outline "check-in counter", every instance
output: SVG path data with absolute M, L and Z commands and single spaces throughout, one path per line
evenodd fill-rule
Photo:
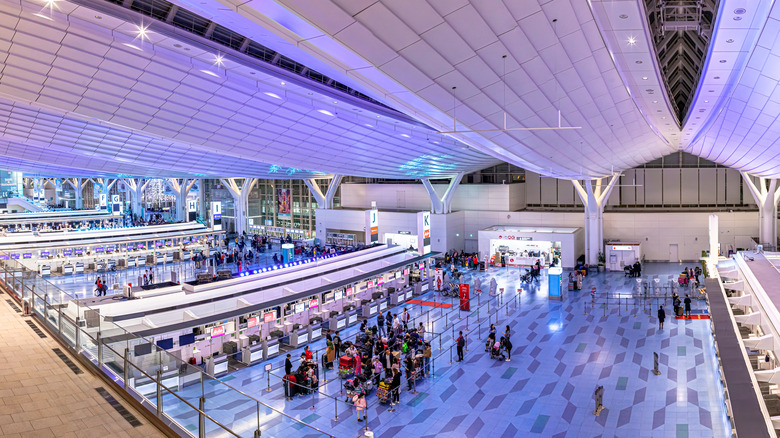
M 166 263 L 172 263 L 173 261 L 173 255 L 172 253 L 168 253 L 165 255 L 165 259 Z
M 411 296 L 412 291 L 410 287 L 405 289 L 397 290 L 391 293 L 390 294 L 390 305 L 395 306 L 401 304 L 407 300 L 407 295 Z
M 280 349 L 279 338 L 265 341 L 261 344 L 263 347 L 263 354 L 265 360 L 272 358 L 280 354 Z
M 355 309 L 348 312 L 347 325 L 348 327 L 353 325 L 357 323 L 358 319 L 358 317 L 359 309 Z
M 429 291 L 431 287 L 432 282 L 432 278 L 422 280 L 414 285 L 414 295 L 420 295 L 425 293 Z
M 260 362 L 264 360 L 264 349 L 263 344 L 259 343 L 254 344 L 245 346 L 241 349 L 242 353 L 241 362 L 249 366 Z
M 305 327 L 297 330 L 292 331 L 289 336 L 289 343 L 292 347 L 296 348 L 309 342 L 309 327 Z
M 136 265 L 140 267 L 141 266 L 145 266 L 146 264 L 146 258 L 144 257 L 137 257 L 136 260 Z
M 162 264 L 164 263 L 166 258 L 165 255 L 161 254 L 160 254 L 156 256 L 156 264 Z
M 379 301 L 374 301 L 363 305 L 360 313 L 362 317 L 367 318 L 371 317 L 376 316 L 379 310 Z
M 47 276 L 51 275 L 51 267 L 47 265 L 42 265 L 40 269 L 40 275 L 43 276 Z
M 336 330 L 341 330 L 347 327 L 348 315 L 342 313 L 334 317 L 329 319 L 329 329 L 333 332 L 338 331 Z
M 388 307 L 388 303 L 387 299 L 384 299 L 380 301 L 379 306 L 379 310 L 380 312 L 384 312 Z
M 136 258 L 134 257 L 129 257 L 127 260 L 127 266 L 128 268 L 135 267 L 136 265 Z
M 84 264 L 82 263 L 76 263 L 75 266 L 74 273 L 77 274 L 83 274 L 84 272 Z
M 63 274 L 68 275 L 73 274 L 74 272 L 74 266 L 71 264 L 67 264 L 63 265 Z
M 311 327 L 310 336 L 310 342 L 317 340 L 322 337 L 322 329 L 321 325 L 317 322 L 316 327 L 314 326 Z
M 226 354 L 220 354 L 216 356 L 209 356 L 206 360 L 206 369 L 207 373 L 215 377 L 219 377 L 228 374 L 228 358 Z

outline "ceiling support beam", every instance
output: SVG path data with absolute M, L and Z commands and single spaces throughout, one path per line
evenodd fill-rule
M 465 172 L 461 172 L 451 179 L 443 196 L 441 197 L 436 193 L 429 179 L 422 179 L 421 181 L 430 197 L 432 206 L 431 209 L 432 213 L 437 214 L 446 214 L 452 212 L 452 200 L 455 190 L 462 180 Z
M 765 246 L 766 250 L 774 250 L 777 245 L 777 228 L 778 200 L 780 200 L 780 189 L 777 178 L 758 178 L 758 186 L 754 183 L 753 178 L 746 172 L 740 172 L 756 203 L 759 209 L 759 243 Z
M 248 196 L 258 180 L 254 178 L 221 178 L 221 182 L 233 197 L 234 203 L 234 212 L 235 232 L 240 235 L 243 235 L 246 229 L 248 205 Z M 239 187 L 239 181 L 243 182 Z
M 187 196 L 197 179 L 189 179 L 185 178 L 181 179 L 177 178 L 170 178 L 165 181 L 175 194 L 176 216 L 176 221 L 183 222 L 187 220 L 187 209 L 186 200 Z

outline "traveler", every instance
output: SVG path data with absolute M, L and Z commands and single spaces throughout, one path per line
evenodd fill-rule
M 362 422 L 364 418 L 367 420 L 367 416 L 365 414 L 366 405 L 365 394 L 361 393 L 354 396 L 353 402 L 356 407 L 358 419 L 357 420 L 358 422 Z
M 463 336 L 463 332 L 459 330 L 459 336 L 456 341 L 457 345 L 458 362 L 463 361 L 463 349 L 465 345 L 465 340 Z
M 664 328 L 663 327 L 663 326 L 665 318 L 665 312 L 662 305 L 660 305 L 658 311 L 657 310 L 657 315 L 659 323 L 659 330 Z
M 292 373 L 293 366 L 291 360 L 291 355 L 289 354 L 287 354 L 285 362 L 285 375 L 288 375 Z
M 685 315 L 689 318 L 691 318 L 691 300 L 687 294 L 684 300 L 685 310 Z
M 507 325 L 503 336 L 505 340 L 504 343 L 505 348 L 507 352 L 507 357 L 506 361 L 510 361 L 511 359 L 511 355 L 512 345 L 510 340 L 511 334 L 511 330 L 509 325 Z
M 380 311 L 377 317 L 377 322 L 378 332 L 380 336 L 386 336 L 385 325 L 385 318 L 383 313 L 381 312 Z

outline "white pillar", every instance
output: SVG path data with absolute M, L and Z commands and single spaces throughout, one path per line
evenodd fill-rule
M 745 172 L 740 172 L 756 203 L 759 209 L 759 243 L 765 245 L 765 249 L 774 250 L 777 245 L 777 218 L 778 210 L 777 206 L 780 195 L 780 189 L 775 178 L 759 178 L 759 184 L 757 187 L 750 175 Z
M 85 180 L 83 183 L 82 178 L 74 178 L 74 182 L 73 187 L 74 187 L 75 203 L 75 209 L 83 209 L 83 189 L 86 182 Z
M 176 220 L 179 221 L 186 221 L 188 217 L 187 210 L 186 199 L 189 192 L 196 180 L 194 179 L 186 179 L 170 178 L 166 180 L 168 184 L 174 192 L 175 196 Z
M 333 202 L 337 190 L 344 175 L 334 175 L 328 186 L 327 192 L 323 194 L 319 186 L 314 178 L 303 180 L 317 203 L 319 208 L 326 209 L 333 209 Z
M 585 180 L 585 189 L 577 179 L 572 181 L 585 207 L 586 260 L 586 263 L 593 266 L 597 265 L 599 253 L 603 251 L 603 211 L 610 194 L 619 179 L 619 175 L 613 175 L 606 187 L 602 184 L 603 178 L 596 179 L 596 188 L 594 189 L 592 180 Z
M 248 198 L 250 193 L 257 181 L 255 178 L 244 178 L 240 188 L 238 184 L 239 178 L 229 178 L 227 179 L 219 179 L 222 183 L 232 195 L 234 202 L 235 230 L 237 234 L 242 235 L 246 228 L 247 213 L 248 207 Z
M 428 179 L 422 179 L 421 181 L 429 195 L 432 205 L 431 211 L 436 214 L 446 214 L 452 212 L 452 201 L 455 191 L 462 180 L 465 173 L 461 172 L 454 176 L 450 181 L 444 195 L 440 198 L 436 192 Z

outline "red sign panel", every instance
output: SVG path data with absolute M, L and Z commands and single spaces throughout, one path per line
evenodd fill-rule
M 378 227 L 374 226 L 376 227 L 371 227 L 370 232 L 371 235 L 378 235 Z
M 469 288 L 469 284 L 465 283 L 460 283 L 460 310 L 470 311 L 470 301 Z
M 220 325 L 221 326 L 216 326 L 212 328 L 212 332 L 211 336 L 212 338 L 221 336 L 225 334 L 225 327 Z
M 311 301 L 310 299 L 309 308 L 311 308 L 309 309 L 318 307 L 318 300 L 316 299 L 312 299 Z
M 264 322 L 266 323 L 273 322 L 275 319 L 275 312 L 269 312 L 264 314 Z
M 247 319 L 247 328 L 251 328 L 257 326 L 258 324 L 258 317 L 252 317 Z

